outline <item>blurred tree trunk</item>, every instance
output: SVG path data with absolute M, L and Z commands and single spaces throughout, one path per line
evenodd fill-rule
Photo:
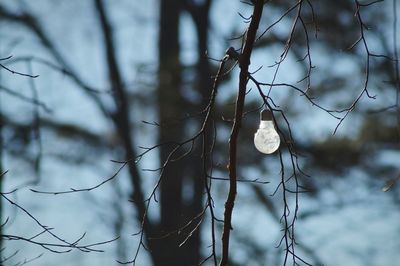
M 162 0 L 160 4 L 159 50 L 159 66 L 158 79 L 159 83 L 158 94 L 159 120 L 160 124 L 159 133 L 159 143 L 165 143 L 171 141 L 178 141 L 183 135 L 183 125 L 178 120 L 182 115 L 184 109 L 183 100 L 180 94 L 182 80 L 181 76 L 182 68 L 179 58 L 179 18 L 182 8 L 183 0 Z M 183 162 L 180 160 L 168 166 L 163 173 L 161 187 L 161 198 L 160 202 L 161 214 L 159 229 L 160 236 L 168 234 L 179 228 L 181 224 L 182 204 L 183 172 Z M 189 265 L 180 258 L 184 254 L 183 250 L 179 249 L 179 241 L 176 234 L 172 234 L 167 237 L 157 240 L 156 265 Z M 165 145 L 160 148 L 160 163 L 162 166 L 171 151 L 171 145 Z
M 212 83 L 210 66 L 206 55 L 208 40 L 209 14 L 211 0 L 207 0 L 202 4 L 190 4 L 191 0 L 185 7 L 191 16 L 194 23 L 197 36 L 197 49 L 198 61 L 195 70 L 196 81 L 193 86 L 200 96 L 201 100 L 194 109 L 197 111 L 204 110 L 210 99 Z M 207 160 L 210 156 L 202 154 L 202 144 L 208 148 L 210 147 L 212 131 L 212 127 L 207 127 L 206 138 L 204 139 L 205 143 L 199 143 L 195 146 L 193 154 L 187 158 L 187 170 L 186 177 L 191 182 L 189 183 L 192 187 L 193 195 L 190 202 L 185 203 L 185 216 L 188 221 L 201 212 L 203 208 L 204 184 L 205 180 L 202 160 Z M 198 250 L 196 255 L 200 256 L 199 250 L 201 239 L 200 235 L 201 227 L 192 234 L 192 240 L 187 243 L 188 247 L 194 250 Z M 198 126 L 204 121 L 204 117 L 200 116 L 197 122 Z M 188 229 L 193 231 L 193 228 L 200 220 L 195 220 L 193 226 Z M 210 161 L 205 161 L 207 170 L 210 166 Z
M 208 13 L 209 0 L 206 5 L 191 6 L 181 0 L 168 0 L 160 2 L 159 61 L 159 76 L 158 101 L 160 126 L 159 135 L 159 143 L 165 143 L 171 141 L 179 141 L 185 138 L 185 124 L 192 122 L 180 119 L 191 110 L 199 110 L 208 102 L 210 85 L 210 72 L 208 63 L 204 55 L 206 50 L 207 41 Z M 201 145 L 197 145 L 193 153 L 188 157 L 170 164 L 165 170 L 162 177 L 160 206 L 161 210 L 161 218 L 159 229 L 160 236 L 171 233 L 191 221 L 191 225 L 180 234 L 176 233 L 170 235 L 166 238 L 159 240 L 156 261 L 157 265 L 198 265 L 200 258 L 200 227 L 193 232 L 189 240 L 184 245 L 179 246 L 200 221 L 193 218 L 202 211 L 204 181 L 201 158 Z M 201 23 L 194 19 L 198 36 L 198 46 L 199 60 L 195 70 L 196 82 L 192 85 L 194 89 L 198 89 L 202 97 L 201 106 L 196 106 L 187 102 L 182 95 L 182 74 L 183 67 L 179 57 L 180 50 L 179 39 L 179 22 L 181 13 L 186 7 L 191 7 L 188 11 L 193 15 L 196 9 L 197 19 L 202 19 Z M 173 148 L 167 145 L 160 148 L 160 159 L 162 165 Z M 192 194 L 183 196 L 184 189 Z

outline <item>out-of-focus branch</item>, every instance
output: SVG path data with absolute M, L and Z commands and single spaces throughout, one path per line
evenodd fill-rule
M 43 253 L 40 254 L 32 258 L 27 259 L 27 258 L 24 259 L 20 261 L 15 264 L 12 265 L 17 266 L 22 266 L 29 263 L 34 261 L 38 259 L 43 256 Z M 0 265 L 5 265 L 5 263 L 15 257 L 19 252 L 19 250 L 18 250 L 13 253 L 12 254 L 5 257 L 0 258 Z M 3 248 L 2 252 L 4 250 Z
M 37 106 L 41 108 L 45 111 L 51 113 L 51 109 L 43 102 L 35 98 L 31 98 L 17 92 L 13 90 L 2 85 L 0 85 L 0 91 L 7 93 L 7 94 L 25 102 L 30 103 Z
M 19 236 L 15 235 L 3 234 L 0 237 L 4 240 L 24 241 L 29 243 L 35 245 L 39 246 L 51 252 L 56 253 L 65 253 L 75 249 L 84 252 L 102 252 L 102 250 L 96 247 L 115 241 L 117 238 L 105 241 L 88 244 L 80 244 L 86 234 L 84 234 L 74 241 L 71 242 L 66 240 L 53 232 L 53 228 L 45 225 L 36 218 L 33 214 L 23 207 L 8 197 L 8 194 L 11 194 L 15 192 L 15 190 L 7 193 L 0 192 L 0 197 L 10 204 L 14 206 L 19 210 L 25 215 L 39 227 L 40 231 L 34 235 L 30 237 Z M 55 242 L 44 241 L 46 242 L 37 240 L 38 237 L 43 235 L 47 235 Z M 9 221 L 7 220 L 0 226 L 2 227 Z
M 102 31 L 105 45 L 109 79 L 114 93 L 114 101 L 116 106 L 116 110 L 112 117 L 114 123 L 123 142 L 123 146 L 125 150 L 125 157 L 129 171 L 133 191 L 132 196 L 132 201 L 135 205 L 138 215 L 137 217 L 138 221 L 142 226 L 142 228 L 147 244 L 150 244 L 147 238 L 153 231 L 153 225 L 148 218 L 146 214 L 148 208 L 146 204 L 142 189 L 142 183 L 140 175 L 136 165 L 132 160 L 137 157 L 133 147 L 135 147 L 133 139 L 129 113 L 129 105 L 127 101 L 128 98 L 124 89 L 120 70 L 118 66 L 113 37 L 113 31 L 102 0 L 95 0 L 94 2 L 97 10 Z M 143 233 L 140 240 L 142 245 Z
M 273 203 L 263 191 L 261 187 L 260 186 L 256 184 L 252 184 L 251 187 L 261 205 L 265 207 L 267 209 L 266 210 L 277 223 L 280 223 L 280 217 Z M 317 256 L 312 249 L 304 245 L 299 245 L 298 247 L 309 257 L 313 260 L 315 265 L 324 265 Z
M 50 39 L 45 31 L 35 17 L 30 14 L 26 13 L 20 14 L 14 14 L 10 12 L 6 9 L 0 4 L 0 19 L 2 19 L 21 24 L 27 28 L 41 41 L 43 45 L 54 58 L 69 75 L 68 75 L 86 94 L 90 98 L 94 101 L 99 109 L 107 116 L 109 116 L 109 113 L 99 96 L 100 91 L 86 84 L 73 69 L 67 62 L 61 54 L 56 47 L 55 43 Z

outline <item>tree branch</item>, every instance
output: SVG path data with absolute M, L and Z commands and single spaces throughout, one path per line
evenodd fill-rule
M 230 231 L 232 228 L 231 219 L 232 221 L 232 214 L 237 191 L 237 140 L 241 124 L 243 113 L 247 82 L 248 82 L 248 70 L 250 63 L 250 59 L 256 37 L 257 30 L 260 22 L 264 4 L 264 0 L 256 0 L 254 3 L 254 8 L 249 27 L 247 31 L 245 43 L 242 53 L 239 59 L 240 75 L 238 96 L 237 96 L 234 122 L 231 133 L 229 143 L 229 172 L 230 184 L 228 197 L 225 204 L 224 221 L 222 240 L 222 256 L 220 264 L 222 266 L 227 266 L 229 255 L 229 249 Z
M 147 236 L 151 230 L 152 224 L 150 224 L 146 215 L 147 209 L 142 189 L 142 184 L 139 172 L 135 164 L 128 160 L 136 158 L 136 154 L 133 148 L 134 146 L 134 142 L 131 133 L 129 111 L 128 103 L 116 57 L 113 36 L 113 32 L 109 20 L 105 11 L 104 5 L 102 0 L 95 0 L 95 4 L 99 17 L 105 45 L 108 66 L 109 78 L 114 93 L 114 100 L 117 109 L 112 117 L 113 120 L 123 141 L 126 160 L 129 161 L 128 166 L 133 191 L 132 195 L 133 201 L 137 209 L 138 214 L 137 218 L 139 223 L 143 225 L 143 229 Z

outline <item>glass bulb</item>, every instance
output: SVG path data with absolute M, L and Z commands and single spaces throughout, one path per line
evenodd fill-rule
M 271 154 L 276 151 L 279 147 L 280 143 L 280 137 L 277 132 L 274 125 L 271 112 L 267 110 L 263 110 L 261 114 L 261 119 L 259 127 L 254 137 L 254 143 L 256 148 L 262 153 L 267 154 Z

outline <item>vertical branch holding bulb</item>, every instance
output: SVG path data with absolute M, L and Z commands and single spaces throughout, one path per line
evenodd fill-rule
M 264 4 L 264 0 L 253 0 L 254 8 L 249 27 L 247 31 L 244 47 L 238 61 L 240 69 L 239 86 L 238 94 L 235 107 L 235 115 L 229 142 L 229 193 L 225 204 L 224 221 L 222 240 L 222 256 L 220 266 L 225 266 L 228 264 L 229 252 L 230 232 L 232 228 L 232 214 L 237 191 L 237 173 L 236 169 L 237 163 L 237 140 L 243 114 L 244 104 L 248 79 L 248 70 L 250 63 L 250 59 L 254 44 L 258 28 L 261 18 Z

